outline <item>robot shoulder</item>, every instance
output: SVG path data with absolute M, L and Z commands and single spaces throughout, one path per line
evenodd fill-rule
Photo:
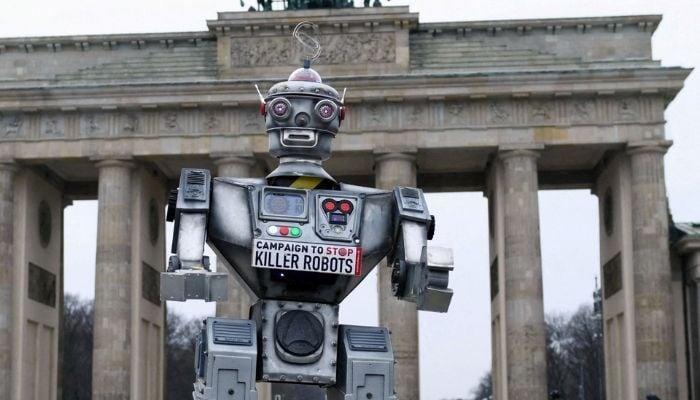
M 389 193 L 389 191 L 368 187 L 353 185 L 342 183 L 340 183 L 340 190 L 352 193 L 363 194 L 384 194 Z
M 213 179 L 215 180 L 242 186 L 255 185 L 265 185 L 266 183 L 264 178 L 247 178 L 225 177 L 217 177 Z

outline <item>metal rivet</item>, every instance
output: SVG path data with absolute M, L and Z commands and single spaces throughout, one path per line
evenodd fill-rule
M 266 374 L 262 376 L 262 379 L 266 381 L 269 380 L 269 375 Z
M 332 360 L 330 364 L 331 366 L 335 367 L 336 365 L 336 360 Z
M 320 377 L 314 376 L 313 378 L 313 382 L 318 383 L 320 379 L 318 378 Z
M 302 375 L 298 375 L 297 377 L 297 381 L 301 382 L 303 379 Z
M 229 389 L 228 392 L 229 395 L 233 395 L 234 394 L 234 390 L 233 389 Z
M 281 375 L 280 378 L 281 381 L 286 381 L 286 375 Z

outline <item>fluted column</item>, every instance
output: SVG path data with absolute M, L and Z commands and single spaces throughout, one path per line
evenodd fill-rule
M 106 160 L 95 164 L 99 170 L 97 248 L 95 282 L 92 399 L 97 400 L 129 400 L 130 392 L 131 320 L 131 221 L 132 214 L 131 197 L 131 176 L 133 164 L 116 160 Z
M 386 263 L 382 262 L 379 266 L 378 292 L 379 296 L 379 324 L 388 328 L 392 333 L 391 337 L 394 353 L 397 363 L 395 367 L 395 386 L 398 398 L 402 400 L 418 400 L 419 396 L 418 319 L 415 304 L 398 300 L 391 294 L 391 269 L 386 267 Z M 390 153 L 378 156 L 375 163 L 376 183 L 377 188 L 391 190 L 396 186 L 416 186 L 416 160 L 414 155 L 403 153 Z
M 668 143 L 632 145 L 628 146 L 631 174 L 632 238 L 636 353 L 638 399 L 645 399 L 647 395 L 654 394 L 665 400 L 676 400 L 678 395 L 673 318 L 673 304 L 671 282 L 671 271 L 669 253 L 669 219 L 664 174 L 664 166 L 663 157 L 668 147 Z
M 217 302 L 216 307 L 216 315 L 219 317 L 248 319 L 249 310 L 251 303 L 251 297 L 238 281 L 233 277 L 229 275 L 228 280 L 229 287 L 228 300 L 225 302 Z M 227 156 L 213 160 L 218 169 L 216 175 L 220 177 L 230 177 L 247 178 L 251 176 L 251 170 L 255 162 L 252 157 L 238 156 Z M 229 274 L 230 272 L 222 260 L 217 260 L 217 271 Z
M 12 289 L 14 257 L 13 247 L 14 215 L 14 179 L 17 168 L 14 164 L 6 163 L 0 163 L 0 399 L 9 399 L 11 394 L 12 354 L 12 318 L 13 302 Z
M 537 152 L 526 150 L 501 151 L 498 156 L 503 168 L 503 186 L 504 276 L 506 353 L 507 391 L 509 400 L 518 400 L 545 399 L 547 395 L 545 330 L 538 204 Z

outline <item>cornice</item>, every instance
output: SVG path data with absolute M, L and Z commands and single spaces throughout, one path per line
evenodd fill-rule
M 628 16 L 617 16 L 569 18 L 533 19 L 453 22 L 419 23 L 418 31 L 427 31 L 436 33 L 454 31 L 465 33 L 476 31 L 484 31 L 494 33 L 511 30 L 523 34 L 531 32 L 542 32 L 555 33 L 563 29 L 572 28 L 582 33 L 594 28 L 604 28 L 613 34 L 624 26 L 633 26 L 641 30 L 653 33 L 662 19 L 662 15 L 632 15 Z
M 127 46 L 131 48 L 142 49 L 153 46 L 171 47 L 185 45 L 196 45 L 203 40 L 215 40 L 215 36 L 207 31 L 201 32 L 186 32 L 152 33 L 93 35 L 53 36 L 39 37 L 26 37 L 0 38 L 0 54 L 9 51 L 17 51 L 28 53 L 39 51 L 55 52 L 69 50 L 87 51 L 93 48 L 101 48 L 107 50 L 116 50 L 123 46 Z
M 663 96 L 668 102 L 678 93 L 691 70 L 678 67 L 656 67 L 627 69 L 562 71 L 420 74 L 338 77 L 327 79 L 334 87 L 348 87 L 348 102 L 379 101 L 406 101 L 430 99 L 466 99 L 548 97 L 640 95 Z M 136 108 L 219 106 L 255 105 L 260 101 L 252 86 L 256 83 L 262 87 L 273 84 L 283 78 L 271 79 L 217 80 L 119 84 L 102 84 L 0 88 L 0 110 L 12 110 L 35 111 L 42 109 L 51 109 L 71 111 L 77 108 L 95 109 Z

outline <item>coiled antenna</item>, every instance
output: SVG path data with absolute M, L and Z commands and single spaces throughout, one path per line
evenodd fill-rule
M 303 21 L 295 26 L 292 34 L 295 39 L 301 44 L 302 48 L 301 56 L 305 67 L 308 68 L 312 62 L 318 59 L 322 50 L 320 43 L 315 36 L 318 32 L 318 26 L 308 21 Z

